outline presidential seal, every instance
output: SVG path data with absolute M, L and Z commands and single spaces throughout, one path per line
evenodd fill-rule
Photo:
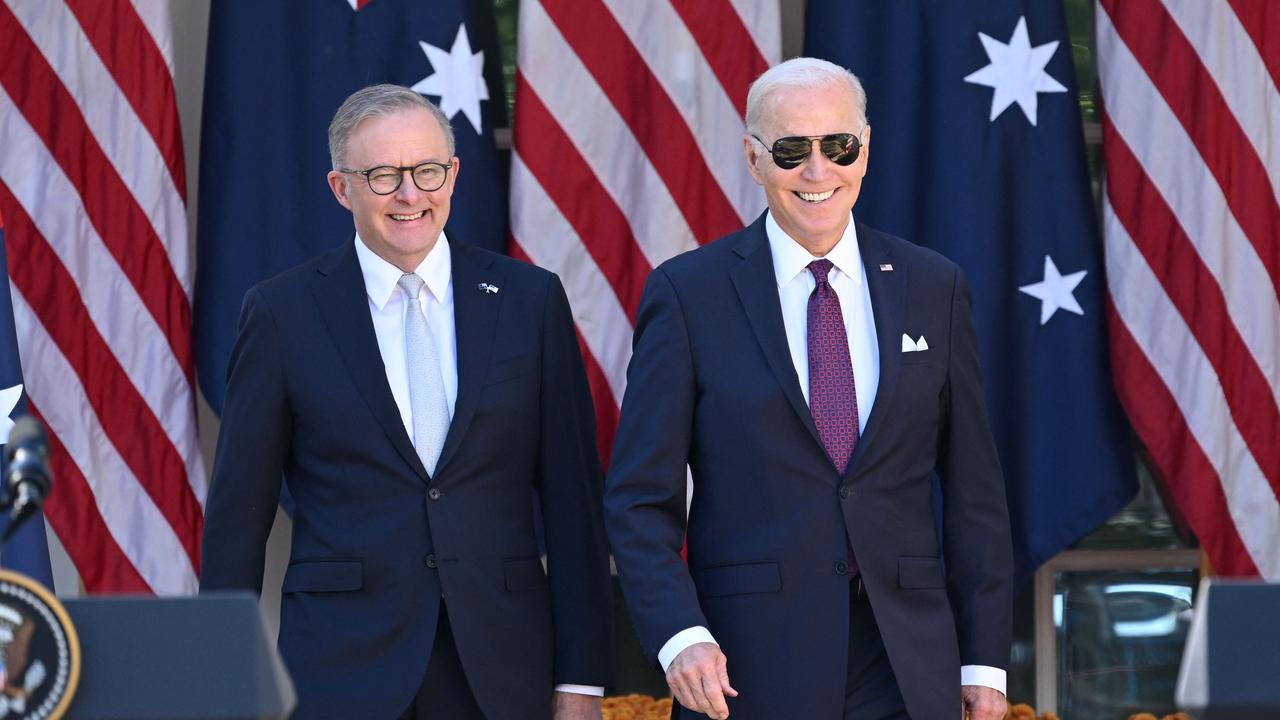
M 72 699 L 80 675 L 80 650 L 77 636 L 65 609 L 48 590 L 31 578 L 13 572 L 0 570 L 0 720 L 56 719 L 63 716 Z

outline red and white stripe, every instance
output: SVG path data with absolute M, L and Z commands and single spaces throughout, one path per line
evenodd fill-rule
M 511 196 L 512 252 L 560 275 L 573 310 L 596 406 L 600 448 L 607 462 L 625 386 L 634 318 L 647 273 L 667 258 L 740 228 L 765 208 L 763 193 L 748 174 L 742 150 L 743 115 L 749 82 L 781 58 L 778 0 L 525 0 L 520 6 Z
M 1266 0 L 1098 0 L 1098 63 L 1103 95 L 1103 146 L 1107 178 L 1103 212 L 1108 277 L 1113 369 L 1120 398 L 1178 506 L 1203 545 L 1217 574 L 1258 576 L 1280 581 L 1280 87 L 1280 17 Z
M 18 339 L 30 407 L 50 428 L 56 486 L 45 514 L 89 592 L 147 592 L 169 595 L 196 591 L 206 485 L 195 418 L 191 324 L 192 267 L 187 233 L 185 171 L 173 81 L 172 44 L 168 0 L 2 0 L 0 10 L 0 211 L 7 221 L 6 244 Z

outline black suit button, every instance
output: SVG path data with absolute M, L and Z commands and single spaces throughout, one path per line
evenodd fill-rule
M 851 488 L 847 486 L 842 486 L 839 491 L 840 499 L 847 499 L 853 495 Z
M 439 500 L 442 496 L 442 492 L 437 488 L 433 487 L 428 490 L 427 495 L 429 499 L 434 501 Z
M 436 568 L 438 565 L 435 554 L 428 554 L 424 560 L 425 565 L 430 568 Z
M 835 563 L 835 570 L 836 574 L 841 575 L 848 575 L 849 567 L 847 562 L 842 560 Z

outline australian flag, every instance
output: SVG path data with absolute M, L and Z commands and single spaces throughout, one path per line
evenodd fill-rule
M 250 286 L 353 238 L 351 215 L 334 200 L 325 179 L 330 167 L 326 130 L 335 111 L 349 94 L 369 84 L 392 83 L 412 87 L 442 108 L 452 121 L 462 166 L 446 231 L 451 239 L 500 251 L 507 244 L 505 181 L 493 139 L 493 127 L 508 125 L 492 4 L 485 0 L 314 0 L 305 4 L 283 0 L 229 0 L 214 3 L 211 10 L 202 133 L 195 313 L 195 331 L 199 386 L 215 412 L 221 413 L 227 362 L 236 333 L 242 299 Z
M 20 364 L 4 240 L 3 222 L 0 221 L 0 295 L 0 452 L 4 451 L 14 420 L 26 412 L 23 377 Z M 54 588 L 43 516 L 38 513 L 28 519 L 0 551 L 0 567 L 22 573 L 40 582 L 47 588 Z M 8 518 L 7 513 L 0 513 L 0 536 L 5 531 Z M 3 456 L 0 456 L 0 478 L 5 470 Z
M 971 281 L 990 414 L 1006 477 L 1018 578 L 1026 581 L 1035 568 L 1107 520 L 1137 492 L 1129 431 L 1112 389 L 1105 335 L 1106 289 L 1100 236 L 1089 181 L 1070 45 L 1062 3 L 1039 0 L 939 0 L 933 2 L 866 0 L 809 0 L 805 52 L 851 69 L 865 83 L 872 134 L 869 169 L 854 214 L 868 224 L 937 250 L 958 263 Z

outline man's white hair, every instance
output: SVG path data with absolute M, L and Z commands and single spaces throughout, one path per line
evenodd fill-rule
M 856 113 L 862 125 L 854 131 L 859 132 L 867 125 L 866 104 L 866 93 L 858 77 L 843 67 L 822 59 L 807 57 L 798 57 L 786 61 L 767 70 L 752 83 L 748 93 L 745 118 L 747 132 L 759 135 L 764 129 L 763 125 L 766 121 L 764 105 L 769 95 L 779 90 L 796 88 L 817 89 L 836 84 L 844 84 L 852 92 Z
M 379 84 L 362 88 L 351 94 L 335 113 L 328 130 L 328 142 L 333 170 L 341 170 L 345 161 L 345 154 L 349 137 L 357 125 L 369 118 L 389 115 L 399 111 L 421 108 L 427 110 L 437 121 L 445 138 L 449 155 L 455 154 L 455 137 L 449 119 L 440 108 L 410 88 L 391 84 Z

